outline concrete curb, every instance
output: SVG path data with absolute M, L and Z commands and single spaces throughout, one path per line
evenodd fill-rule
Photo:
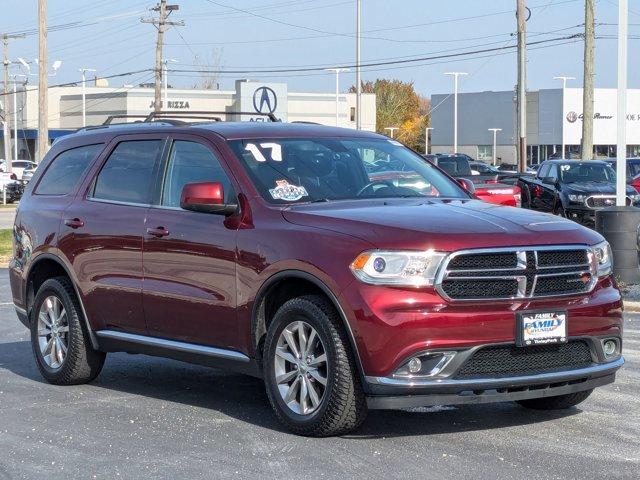
M 640 312 L 640 301 L 637 301 L 623 300 L 624 310 L 630 312 Z

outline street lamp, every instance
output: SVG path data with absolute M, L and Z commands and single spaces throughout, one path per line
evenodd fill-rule
M 465 72 L 445 72 L 444 74 L 449 76 L 453 76 L 454 80 L 454 138 L 453 153 L 457 153 L 458 145 L 458 82 L 459 76 L 469 75 Z
M 495 167 L 497 156 L 496 158 L 497 138 L 497 132 L 499 132 L 503 130 L 500 128 L 489 128 L 488 130 L 492 132 L 493 132 L 493 136 L 492 157 L 492 163 Z
M 169 59 L 162 59 L 163 67 L 163 75 L 162 75 L 164 82 L 164 93 L 163 97 L 164 107 L 166 110 L 168 107 L 168 70 L 167 66 L 169 62 L 174 63 L 179 63 L 179 61 L 170 57 Z
M 627 56 L 628 18 L 628 0 L 618 0 L 618 60 L 617 83 L 617 150 L 616 155 L 617 159 L 616 166 L 616 207 L 626 206 L 626 115 L 627 111 L 626 107 L 627 95 L 627 64 L 628 60 Z
M 389 130 L 390 132 L 390 138 L 393 139 L 394 137 L 394 132 L 400 128 L 398 127 L 385 127 L 384 130 Z
M 336 126 L 339 126 L 339 74 L 342 72 L 347 72 L 351 70 L 347 68 L 328 68 L 324 71 L 335 72 L 336 89 L 335 94 L 335 122 Z
M 561 125 L 564 125 L 564 109 L 565 93 L 566 85 L 568 80 L 575 80 L 575 77 L 565 76 L 557 76 L 552 79 L 558 80 L 562 80 L 563 84 L 562 89 L 562 121 Z M 561 132 L 562 154 L 561 158 L 565 159 L 565 143 L 564 128 L 561 128 Z
M 82 126 L 85 127 L 86 125 L 86 72 L 96 72 L 96 69 L 86 68 L 82 68 L 78 70 L 82 73 Z
M 18 119 L 17 96 L 17 83 L 18 85 L 17 77 L 25 77 L 25 86 L 28 78 L 27 75 L 21 74 L 15 74 L 13 84 L 14 82 L 13 99 L 13 112 L 14 134 L 14 153 L 13 158 L 18 161 Z M 8 165 L 10 162 L 8 159 Z M 7 170 L 11 172 L 11 169 Z
M 433 130 L 433 127 L 426 127 L 425 130 L 425 154 L 428 154 L 429 152 L 429 131 Z
M 362 7 L 361 0 L 356 0 L 356 126 L 357 130 L 362 130 L 361 113 L 361 98 L 362 94 L 361 79 L 361 21 Z

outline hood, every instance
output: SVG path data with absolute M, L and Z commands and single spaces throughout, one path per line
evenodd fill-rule
M 566 193 L 589 194 L 607 194 L 616 195 L 616 185 L 612 183 L 585 181 L 583 182 L 576 182 L 564 185 L 563 192 Z M 633 194 L 637 193 L 633 187 L 627 186 L 627 195 Z
M 474 248 L 532 245 L 573 244 L 594 244 L 603 240 L 599 234 L 576 223 L 556 216 L 519 208 L 505 207 L 474 200 L 403 199 L 374 200 L 338 201 L 319 204 L 293 205 L 283 210 L 283 215 L 287 221 L 294 224 L 319 228 L 357 237 L 370 243 L 379 248 L 434 249 L 442 251 L 452 251 L 464 248 Z

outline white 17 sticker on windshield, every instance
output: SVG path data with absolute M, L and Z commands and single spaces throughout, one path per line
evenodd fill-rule
M 287 180 L 277 180 L 275 189 L 269 189 L 269 193 L 271 194 L 272 198 L 276 200 L 295 201 L 307 196 L 309 196 L 304 186 L 298 186 L 289 184 Z
M 282 161 L 282 150 L 281 145 L 273 142 L 266 142 L 264 143 L 260 143 L 260 148 L 265 149 L 270 151 L 271 160 L 279 162 Z M 247 151 L 251 153 L 256 161 L 261 162 L 266 162 L 267 158 L 263 154 L 256 144 L 252 143 L 248 143 L 245 147 L 245 151 Z

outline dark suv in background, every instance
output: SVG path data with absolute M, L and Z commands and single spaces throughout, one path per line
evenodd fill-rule
M 234 370 L 265 379 L 267 395 L 279 419 L 295 433 L 320 436 L 344 433 L 359 426 L 368 410 L 440 404 L 514 401 L 534 409 L 566 408 L 585 400 L 594 388 L 614 381 L 616 371 L 622 364 L 622 301 L 613 277 L 609 246 L 599 234 L 558 217 L 476 201 L 440 169 L 398 143 L 372 133 L 310 125 L 254 122 L 193 124 L 157 121 L 83 129 L 56 142 L 27 186 L 14 223 L 14 255 L 9 270 L 13 299 L 19 319 L 30 329 L 33 352 L 40 372 L 51 384 L 70 385 L 91 381 L 100 373 L 107 352 L 143 353 Z

